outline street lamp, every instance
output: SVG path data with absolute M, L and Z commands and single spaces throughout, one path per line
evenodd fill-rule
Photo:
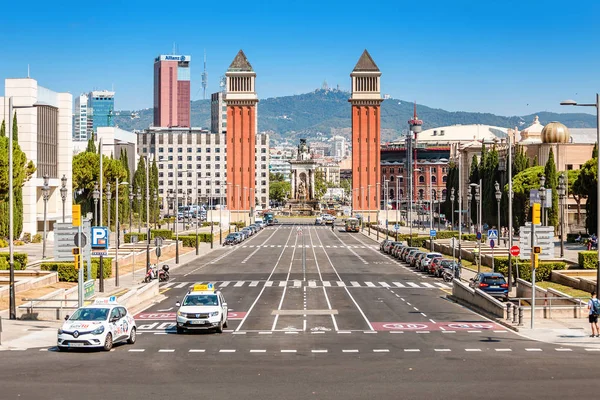
M 110 182 L 107 182 L 106 187 L 105 193 L 107 201 L 107 210 L 108 214 L 107 215 L 107 224 L 109 232 L 110 232 L 111 209 L 111 201 L 112 197 L 111 188 Z
M 474 197 L 476 202 L 477 212 L 477 232 L 480 236 L 481 234 L 481 188 L 482 180 L 480 179 L 480 184 L 471 183 L 470 186 L 475 189 L 475 193 Z M 481 270 L 481 236 L 477 239 L 478 245 L 478 262 L 477 260 L 478 274 L 479 274 Z
M 502 195 L 502 193 L 500 190 L 500 186 L 498 182 L 496 181 L 494 185 L 495 189 L 495 197 L 497 201 L 497 214 L 498 224 L 497 226 L 498 232 L 500 232 L 501 220 L 500 207 Z M 500 239 L 500 234 L 499 234 L 498 239 L 499 241 Z
M 154 221 L 155 229 L 157 229 L 158 217 L 158 195 L 157 190 L 158 189 L 154 188 L 153 198 L 154 202 L 154 211 L 153 209 L 154 217 Z
M 561 244 L 560 251 L 560 257 L 563 258 L 564 256 L 564 201 L 566 193 L 566 188 L 565 177 L 564 173 L 559 174 L 558 193 L 560 204 L 559 203 L 560 213 L 560 241 L 561 239 L 560 246 Z
M 119 178 L 116 178 L 115 185 L 115 227 L 116 235 L 115 258 L 115 286 L 119 287 L 119 252 L 120 238 L 119 215 L 119 185 L 128 185 L 129 183 L 125 181 L 123 182 L 119 182 Z M 134 275 L 135 267 L 135 262 L 133 266 L 132 272 Z M 109 202 L 109 211 L 110 209 L 110 200 Z
M 141 217 L 142 213 L 141 204 L 142 197 L 141 193 L 141 189 L 138 187 L 136 194 L 136 198 L 138 203 L 138 233 L 141 233 Z
M 583 104 L 579 104 L 573 100 L 567 100 L 560 103 L 562 105 L 578 106 L 589 107 L 595 107 L 597 114 L 597 143 L 600 143 L 600 93 L 596 93 L 596 103 Z M 597 251 L 598 258 L 597 263 L 596 293 L 600 292 L 600 251 Z M 597 182 L 597 193 L 596 200 L 600 199 L 600 179 Z M 597 225 L 596 229 L 600 229 L 600 213 L 597 212 Z M 597 171 L 600 171 L 600 157 L 597 157 L 596 161 L 597 163 Z
M 46 258 L 45 254 L 46 250 L 47 232 L 47 204 L 49 196 L 50 187 L 49 186 L 49 178 L 48 174 L 44 174 L 43 179 L 42 193 L 43 197 L 44 205 L 44 222 L 43 245 L 43 250 L 42 259 Z
M 129 200 L 130 209 L 129 216 L 129 231 L 132 231 L 132 224 L 133 206 L 133 200 L 134 196 L 133 191 L 130 191 L 128 196 Z
M 60 193 L 62 201 L 62 222 L 65 223 L 65 204 L 67 196 L 67 189 L 66 184 L 67 180 L 66 175 L 63 174 L 63 176 L 61 179 L 61 186 Z
M 540 179 L 539 197 L 540 197 L 542 212 L 542 225 L 544 226 L 546 225 L 545 204 L 546 197 L 545 180 L 545 176 L 541 175 L 539 181 Z
M 468 220 L 465 222 L 467 223 L 468 233 L 471 234 L 471 230 L 472 222 L 471 214 L 472 194 L 471 190 L 469 190 L 467 194 L 467 214 Z M 459 227 L 460 231 L 461 227 Z
M 450 200 L 451 202 L 451 212 L 452 212 L 451 216 L 452 230 L 454 230 L 454 210 L 455 192 L 455 188 L 451 188 Z M 460 231 L 460 226 L 459 229 Z
M 97 226 L 98 226 L 97 206 L 99 198 L 100 193 L 99 192 L 99 187 L 97 181 L 94 186 L 94 189 L 92 193 L 93 194 L 94 204 L 94 225 Z
M 170 225 L 171 214 L 172 202 L 172 195 L 169 191 L 167 194 L 167 203 L 168 211 L 167 213 L 169 217 L 167 219 L 168 225 L 168 229 L 171 230 Z

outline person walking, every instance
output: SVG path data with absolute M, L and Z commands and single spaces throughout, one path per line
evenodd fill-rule
M 589 337 L 600 337 L 600 331 L 598 325 L 598 317 L 600 313 L 600 302 L 597 298 L 597 294 L 596 291 L 592 291 L 591 298 L 588 302 L 589 318 L 589 322 L 591 326 L 592 333 Z

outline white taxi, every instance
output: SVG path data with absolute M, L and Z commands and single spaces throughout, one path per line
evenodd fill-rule
M 177 333 L 182 333 L 186 330 L 207 329 L 215 329 L 217 333 L 222 333 L 228 322 L 227 315 L 228 311 L 226 302 L 221 292 L 214 290 L 214 286 L 211 284 L 206 285 L 196 284 L 185 296 L 182 302 L 177 301 L 175 306 L 179 307 L 176 318 L 177 326 L 176 324 Z
M 136 323 L 125 307 L 116 303 L 116 297 L 113 296 L 109 298 L 96 299 L 92 305 L 79 308 L 70 316 L 66 316 L 64 324 L 58 329 L 57 346 L 59 351 L 64 351 L 70 348 L 102 347 L 106 352 L 112 349 L 114 343 L 126 341 L 130 344 L 136 343 Z

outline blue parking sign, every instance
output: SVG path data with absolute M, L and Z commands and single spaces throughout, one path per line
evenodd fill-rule
M 107 227 L 91 227 L 91 234 L 92 240 L 91 247 L 95 249 L 108 249 L 109 245 L 109 231 Z
M 430 236 L 432 237 L 436 237 L 437 235 L 437 234 L 436 230 L 430 230 Z

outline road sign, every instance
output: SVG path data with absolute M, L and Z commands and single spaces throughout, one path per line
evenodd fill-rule
M 518 246 L 514 245 L 510 248 L 510 254 L 514 257 L 518 257 L 520 253 L 520 248 Z
M 495 247 L 495 243 L 494 239 L 490 239 L 490 243 L 489 243 L 491 248 L 493 249 Z
M 81 206 L 76 204 L 72 205 L 72 225 L 75 226 L 80 226 L 81 222 Z
M 78 233 L 74 235 L 74 242 L 75 246 L 84 248 L 87 244 L 87 236 L 83 233 Z
M 477 232 L 476 234 L 476 238 L 477 240 L 481 240 L 481 232 Z
M 79 227 L 75 227 L 70 223 L 56 223 L 54 226 L 54 257 L 55 261 L 62 261 L 69 262 L 73 261 L 72 247 L 76 247 L 74 239 L 78 232 Z
M 489 229 L 487 233 L 487 238 L 490 239 L 498 239 L 498 230 L 496 229 Z
M 109 245 L 109 232 L 107 227 L 92 227 L 91 234 L 92 232 L 92 245 L 91 243 L 93 249 L 108 249 Z
M 155 251 L 157 258 L 160 258 L 161 254 L 162 254 L 161 249 L 161 247 L 157 247 L 156 246 Z
M 437 234 L 436 230 L 432 230 L 434 229 L 430 230 L 430 236 L 432 237 L 436 237 L 437 235 Z
M 541 218 L 541 207 L 539 203 L 534 203 L 532 206 L 532 223 L 538 225 L 536 224 L 540 224 Z
M 397 231 L 399 230 L 400 226 L 400 225 L 396 223 L 394 226 L 394 230 Z
M 541 247 L 541 252 L 539 255 L 539 260 L 551 260 L 555 258 L 554 251 L 555 246 L 554 243 L 554 226 L 536 226 L 535 231 L 535 246 Z M 521 252 L 520 258 L 526 260 L 530 259 L 532 250 L 531 245 L 531 224 L 527 222 L 526 226 L 521 226 L 519 234 L 519 245 Z

